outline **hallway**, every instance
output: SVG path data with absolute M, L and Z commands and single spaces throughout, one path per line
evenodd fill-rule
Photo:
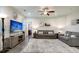
M 7 52 L 10 53 L 78 53 L 79 51 L 79 49 L 75 48 L 76 47 L 71 47 L 69 46 L 57 39 L 30 39 L 29 43 L 27 45 L 26 41 L 23 42 L 14 48 Z

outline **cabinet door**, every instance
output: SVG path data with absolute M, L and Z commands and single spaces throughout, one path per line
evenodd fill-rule
M 4 49 L 9 49 L 10 47 L 10 38 L 6 38 L 5 40 L 4 38 Z
M 16 37 L 12 37 L 11 40 L 11 46 L 12 48 L 16 46 L 18 43 L 18 36 L 14 36 Z

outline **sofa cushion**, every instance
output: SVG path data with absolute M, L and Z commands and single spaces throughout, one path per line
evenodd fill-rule
M 54 34 L 53 32 L 48 32 L 49 35 Z
M 76 38 L 76 35 L 71 35 L 71 38 Z
M 70 37 L 72 33 L 73 32 L 67 31 L 66 32 L 64 35 L 66 37 Z
M 41 31 L 39 32 L 38 33 L 38 34 L 42 34 L 43 36 L 43 32 Z

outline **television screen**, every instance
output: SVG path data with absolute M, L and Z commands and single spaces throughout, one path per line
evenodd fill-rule
M 10 32 L 15 32 L 16 31 L 23 30 L 23 24 L 17 21 L 11 20 L 10 23 Z

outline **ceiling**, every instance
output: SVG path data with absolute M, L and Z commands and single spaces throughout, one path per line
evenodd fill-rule
M 75 13 L 74 12 L 79 10 L 79 7 L 77 6 L 50 6 L 54 11 L 55 9 L 55 14 L 54 12 L 51 16 L 43 15 L 43 16 L 39 14 L 41 13 L 37 11 L 40 9 L 40 6 L 16 6 L 13 8 L 15 8 L 27 17 L 54 17 L 66 15 L 71 13 Z M 25 11 L 24 12 L 24 10 L 25 10 Z

